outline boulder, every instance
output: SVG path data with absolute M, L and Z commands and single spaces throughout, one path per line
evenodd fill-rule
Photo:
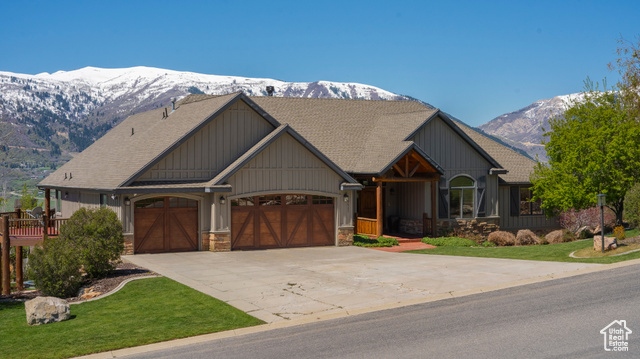
M 617 240 L 615 237 L 606 237 L 605 235 L 604 240 L 604 247 L 605 251 L 615 249 L 618 247 Z M 601 240 L 602 236 L 598 235 L 594 236 L 593 240 L 594 250 L 599 251 L 603 250 L 602 249 L 602 242 Z
M 63 321 L 70 318 L 70 307 L 67 301 L 54 297 L 37 297 L 33 299 L 25 302 L 25 306 L 27 321 L 29 325 L 37 325 Z
M 564 229 L 560 229 L 562 230 L 556 230 L 549 233 L 545 236 L 545 238 L 549 244 L 561 243 L 568 242 L 572 241 L 574 238 L 573 234 L 571 231 Z
M 519 230 L 517 233 L 515 241 L 516 245 L 536 245 L 540 243 L 540 239 L 530 230 Z
M 504 231 L 495 231 L 490 233 L 487 239 L 488 242 L 494 243 L 499 246 L 509 246 L 514 245 L 516 238 L 512 233 Z
M 592 229 L 588 226 L 585 226 L 581 227 L 574 233 L 577 239 L 584 239 L 592 237 L 594 233 L 593 233 Z

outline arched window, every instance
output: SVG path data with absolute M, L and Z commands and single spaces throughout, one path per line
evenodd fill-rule
M 475 181 L 468 177 L 462 175 L 451 180 L 449 185 L 450 189 L 449 195 L 450 197 L 450 218 L 473 218 L 474 214 L 474 209 Z

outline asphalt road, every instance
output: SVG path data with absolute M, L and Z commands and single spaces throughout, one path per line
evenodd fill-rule
M 640 357 L 640 264 L 626 267 L 487 293 L 394 309 L 220 340 L 137 355 L 132 358 L 409 358 L 614 358 Z M 599 331 L 615 320 L 626 320 L 627 327 L 633 331 L 628 338 L 628 352 L 604 351 L 604 335 Z

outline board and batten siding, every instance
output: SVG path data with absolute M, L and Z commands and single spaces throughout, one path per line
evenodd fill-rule
M 322 161 L 289 134 L 284 134 L 265 149 L 231 177 L 228 182 L 233 187 L 232 196 L 239 197 L 256 193 L 314 193 L 322 195 L 338 196 L 340 185 L 344 180 Z
M 496 216 L 498 212 L 498 175 L 489 176 L 489 171 L 493 166 L 473 147 L 439 117 L 435 117 L 421 129 L 411 138 L 422 150 L 439 164 L 444 170 L 444 177 L 447 184 L 452 179 L 460 175 L 470 176 L 477 182 L 480 177 L 485 176 L 486 184 L 485 200 L 486 206 L 486 216 Z M 478 193 L 475 194 L 476 206 L 478 205 Z
M 212 178 L 274 129 L 272 125 L 242 101 L 238 101 L 173 151 L 167 155 L 149 170 L 139 177 L 136 181 L 194 180 L 207 180 Z
M 528 229 L 532 230 L 541 229 L 556 229 L 560 227 L 556 218 L 548 218 L 544 215 L 531 215 L 511 216 L 510 209 L 510 186 L 499 186 L 499 195 L 500 201 L 499 205 L 500 223 L 500 229 L 510 231 L 515 230 Z
M 398 183 L 398 185 L 394 195 L 397 195 L 397 203 L 398 209 L 396 215 L 402 219 L 422 220 L 426 207 L 427 196 L 430 197 L 430 192 L 426 192 L 426 186 L 429 184 L 425 182 L 408 182 L 404 183 Z

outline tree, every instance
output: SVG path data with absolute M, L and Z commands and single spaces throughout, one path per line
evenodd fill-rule
M 621 76 L 621 80 L 618 84 L 620 95 L 626 105 L 626 108 L 629 113 L 630 117 L 635 118 L 637 122 L 640 114 L 640 39 L 639 37 L 637 45 L 622 38 L 618 40 L 619 46 L 616 53 L 619 57 L 615 62 L 609 64 L 609 68 L 613 70 L 617 69 Z
M 625 218 L 628 222 L 637 227 L 640 226 L 640 183 L 638 183 L 628 191 L 626 195 L 624 204 L 625 208 Z
M 24 210 L 30 210 L 40 205 L 42 203 L 39 203 L 36 197 L 37 193 L 37 189 L 30 193 L 26 184 L 27 183 L 25 183 L 21 192 L 21 208 Z
M 545 147 L 549 161 L 548 165 L 538 162 L 531 177 L 534 195 L 534 200 L 541 199 L 547 214 L 552 215 L 570 209 L 586 209 L 594 206 L 597 202 L 596 194 L 605 193 L 607 206 L 615 213 L 617 223 L 622 223 L 625 193 L 640 180 L 640 126 L 624 105 L 623 99 L 617 92 L 607 91 L 599 91 L 588 78 L 585 82 L 585 90 L 580 97 L 567 102 L 568 109 L 564 113 L 549 120 L 550 130 L 544 133 Z

